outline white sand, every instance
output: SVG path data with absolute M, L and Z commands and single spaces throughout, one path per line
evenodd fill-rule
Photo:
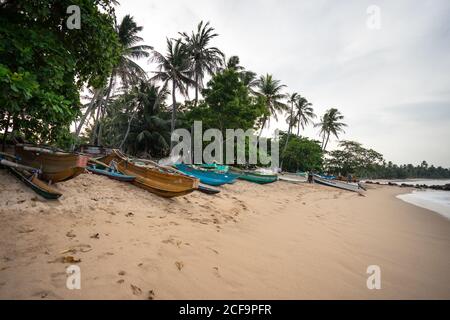
M 147 299 L 150 295 L 156 299 L 381 299 L 450 298 L 450 222 L 439 215 L 396 199 L 397 194 L 409 190 L 392 187 L 372 187 L 364 198 L 357 194 L 321 186 L 304 184 L 298 185 L 281 182 L 263 186 L 242 181 L 224 187 L 218 196 L 210 196 L 197 192 L 180 198 L 164 199 L 131 185 L 86 173 L 72 180 L 57 185 L 64 195 L 59 201 L 47 201 L 40 198 L 4 170 L 0 170 L 0 299 Z M 81 259 L 81 290 L 67 290 L 65 269 L 70 263 L 54 262 L 65 256 Z M 368 290 L 366 269 L 370 265 L 380 265 L 382 290 Z M 98 239 L 91 237 L 98 233 Z

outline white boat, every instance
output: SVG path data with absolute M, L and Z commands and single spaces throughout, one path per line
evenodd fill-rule
M 303 183 L 307 182 L 307 178 L 305 177 L 300 176 L 293 174 L 289 174 L 283 173 L 278 175 L 278 179 L 282 181 L 293 183 Z
M 340 181 L 324 179 L 314 175 L 313 178 L 314 182 L 317 183 L 324 185 L 338 188 L 350 191 L 357 192 L 361 192 L 361 189 L 358 184 L 342 182 Z

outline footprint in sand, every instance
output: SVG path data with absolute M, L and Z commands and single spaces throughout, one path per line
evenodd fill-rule
M 184 266 L 184 263 L 180 261 L 176 261 L 175 264 L 175 265 L 180 272 Z
M 219 269 L 216 265 L 214 268 L 213 266 L 214 271 L 214 275 L 220 278 L 221 277 L 219 273 Z
M 138 287 L 132 284 L 130 286 L 132 290 L 132 293 L 135 295 L 140 295 L 142 294 L 142 290 Z

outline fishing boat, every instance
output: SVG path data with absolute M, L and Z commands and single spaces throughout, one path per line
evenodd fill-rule
M 175 164 L 177 169 L 185 174 L 199 179 L 201 183 L 202 183 L 214 186 L 218 186 L 229 183 L 233 183 L 238 176 L 231 174 L 220 173 L 206 170 L 196 169 L 192 167 L 185 164 Z
M 169 198 L 188 194 L 199 188 L 199 180 L 194 178 L 183 175 L 169 168 L 163 166 L 159 166 L 152 162 L 153 167 L 143 166 L 138 166 L 129 158 L 118 150 L 113 150 L 111 154 L 96 160 L 100 161 L 108 165 L 114 160 L 117 164 L 117 170 L 123 174 L 136 177 L 135 178 L 132 183 L 135 185 L 160 196 Z
M 299 183 L 303 183 L 307 182 L 307 178 L 305 177 L 294 174 L 283 173 L 279 175 L 278 174 L 278 179 L 281 181 L 298 184 Z
M 336 176 L 332 175 L 316 175 L 319 177 L 323 179 L 329 180 L 333 180 L 337 178 Z
M 307 178 L 308 174 L 307 172 L 298 171 L 297 170 L 296 175 L 299 176 Z
M 200 184 L 198 188 L 198 192 L 199 191 L 203 193 L 211 195 L 214 194 L 220 193 L 220 190 L 213 188 L 210 187 L 202 184 Z
M 102 175 L 110 178 L 113 179 L 121 181 L 131 182 L 135 180 L 135 176 L 127 175 L 123 174 L 117 170 L 114 166 L 108 166 L 97 161 L 95 163 L 91 163 L 86 169 L 90 172 L 94 173 L 95 174 Z
M 15 176 L 34 191 L 41 196 L 47 199 L 58 199 L 62 194 L 54 188 L 53 188 L 38 178 L 39 170 L 5 159 L 8 158 L 14 161 L 15 156 L 3 153 L 0 153 L 0 165 L 5 167 Z
M 360 188 L 358 184 L 354 184 L 342 182 L 334 180 L 324 179 L 317 175 L 314 175 L 313 178 L 314 182 L 317 183 L 324 185 L 338 188 L 350 191 L 357 192 L 361 192 Z
M 205 164 L 195 165 L 202 169 L 211 170 L 215 172 L 223 173 L 228 172 L 229 168 L 229 166 L 227 165 L 221 165 L 216 163 L 213 163 L 209 164 Z
M 274 174 L 265 174 L 259 173 L 252 171 L 241 170 L 233 167 L 231 167 L 230 170 L 233 173 L 237 175 L 239 179 L 245 180 L 256 183 L 261 184 L 265 184 L 274 182 L 278 180 L 278 176 Z
M 71 153 L 67 153 L 59 150 L 54 150 L 50 148 L 23 144 L 17 144 L 15 147 L 15 155 L 18 162 L 25 165 L 41 170 L 40 178 L 47 181 L 54 183 L 68 180 L 73 178 L 84 172 L 86 167 L 88 158 L 87 157 Z
M 19 179 L 26 185 L 38 194 L 46 199 L 57 199 L 63 194 L 58 191 L 52 187 L 48 185 L 43 181 L 38 178 L 36 173 L 31 173 L 25 170 L 20 170 L 12 167 L 8 167 L 11 173 Z

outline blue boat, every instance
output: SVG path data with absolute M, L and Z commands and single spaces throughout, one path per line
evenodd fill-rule
M 333 180 L 336 179 L 336 176 L 332 175 L 316 175 L 323 179 L 329 180 Z
M 183 173 L 189 176 L 194 177 L 199 179 L 201 183 L 202 183 L 214 186 L 219 186 L 228 183 L 233 183 L 237 177 L 236 175 L 227 173 L 220 173 L 204 170 L 196 169 L 192 167 L 185 164 L 176 164 L 176 168 Z
M 125 175 L 114 169 L 105 165 L 105 166 L 98 164 L 92 164 L 85 168 L 91 172 L 95 174 L 103 175 L 116 180 L 123 181 L 131 182 L 135 180 L 135 176 Z

